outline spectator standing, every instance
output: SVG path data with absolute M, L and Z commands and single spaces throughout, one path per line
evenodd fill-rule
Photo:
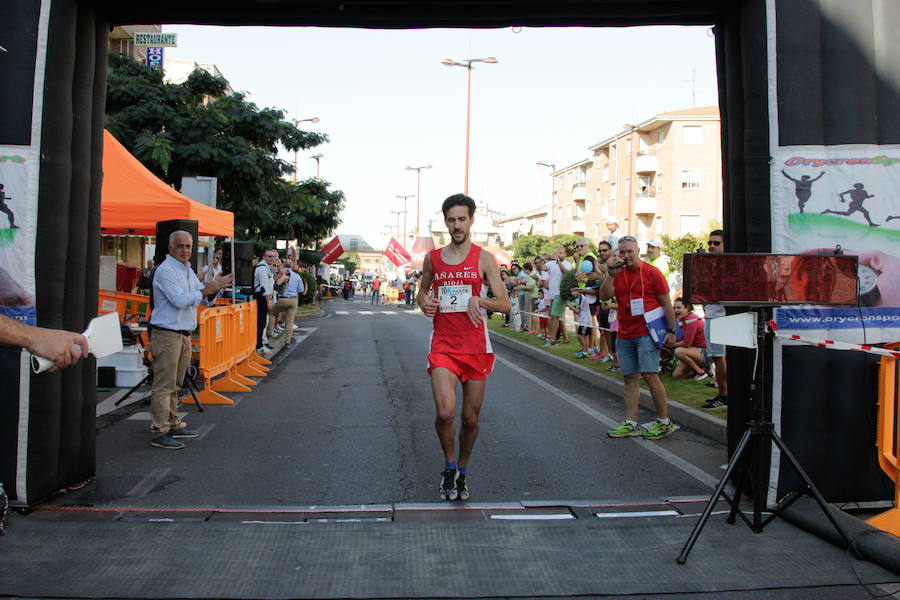
M 298 306 L 299 295 L 305 293 L 305 286 L 301 275 L 285 267 L 280 274 L 279 279 L 276 283 L 282 287 L 274 306 L 267 330 L 268 338 L 272 337 L 276 322 L 281 315 L 285 317 L 284 326 L 278 324 L 279 328 L 285 331 L 286 344 L 291 343 L 295 317 Z
M 594 292 L 591 288 L 580 288 L 576 287 L 571 290 L 575 299 L 571 308 L 573 312 L 576 322 L 576 334 L 581 346 L 581 351 L 576 352 L 575 359 L 589 358 L 591 350 L 593 322 L 592 308 L 593 304 L 592 299 Z
M 596 287 L 597 283 L 587 278 L 587 274 L 584 270 L 584 263 L 590 264 L 590 272 L 593 272 L 598 266 L 598 262 L 597 258 L 590 250 L 590 241 L 586 238 L 580 238 L 574 242 L 574 254 L 576 274 L 579 289 L 586 289 L 588 285 Z M 589 348 L 590 357 L 599 356 L 600 352 L 597 346 L 596 331 L 591 323 L 591 338 Z M 591 303 L 592 320 L 597 297 L 596 291 L 588 296 Z
M 371 304 L 373 305 L 381 303 L 380 293 L 381 281 L 376 275 L 372 282 L 372 293 Z
M 196 276 L 190 265 L 193 240 L 190 233 L 179 230 L 170 234 L 168 246 L 169 254 L 156 269 L 153 278 L 153 308 L 150 321 L 151 327 L 151 350 L 153 357 L 153 377 L 151 397 L 151 445 L 166 449 L 181 449 L 185 445 L 178 439 L 197 437 L 199 432 L 187 428 L 177 415 L 177 394 L 189 365 L 191 356 L 191 333 L 197 326 L 196 309 L 204 297 L 213 296 L 233 281 L 233 275 L 215 277 L 204 286 Z
M 674 355 L 679 361 L 672 373 L 673 377 L 682 378 L 692 377 L 698 381 L 705 379 L 711 374 L 707 370 L 708 363 L 707 344 L 704 332 L 704 321 L 693 312 L 693 306 L 678 297 L 673 304 L 674 311 L 677 319 L 681 325 L 683 337 L 674 343 Z
M 529 326 L 531 307 L 531 292 L 535 289 L 529 271 L 534 267 L 527 261 L 523 267 L 519 267 L 516 284 L 518 309 L 520 317 L 520 331 L 524 333 L 529 332 Z
M 711 321 L 716 318 L 720 318 L 726 315 L 724 306 L 717 304 L 706 304 L 704 308 L 705 324 L 704 331 L 707 344 L 707 351 L 715 367 L 716 386 L 718 392 L 716 396 L 706 401 L 701 407 L 705 409 L 717 408 L 728 405 L 727 369 L 724 345 L 712 343 L 710 335 Z M 711 232 L 708 238 L 708 248 L 710 253 L 725 253 L 724 231 L 719 229 Z
M 274 279 L 272 271 L 272 266 L 278 258 L 277 250 L 269 249 L 264 252 L 264 258 L 254 268 L 254 278 L 253 297 L 257 304 L 257 324 L 256 351 L 271 352 L 272 348 L 263 343 L 263 334 L 266 329 L 267 317 L 273 305 L 274 285 Z
M 606 239 L 613 251 L 617 250 L 619 240 L 621 235 L 618 231 L 619 225 L 615 216 L 611 216 L 606 219 L 606 225 L 609 233 Z
M 661 253 L 661 244 L 659 240 L 654 238 L 647 242 L 647 254 L 648 258 L 647 263 L 657 268 L 668 281 L 670 273 L 670 269 L 667 257 Z
M 620 370 L 625 379 L 624 390 L 625 419 L 620 426 L 606 433 L 611 437 L 641 436 L 647 439 L 660 439 L 674 431 L 674 426 L 668 417 L 666 391 L 659 377 L 659 349 L 647 330 L 644 314 L 658 307 L 662 307 L 667 321 L 668 329 L 664 342 L 670 346 L 675 342 L 675 317 L 669 296 L 668 284 L 660 271 L 640 259 L 637 241 L 632 236 L 623 236 L 619 242 L 619 251 L 624 260 L 624 267 L 618 275 L 604 278 L 599 291 L 600 296 L 614 295 L 618 306 L 619 331 L 616 344 Z M 642 376 L 647 384 L 654 402 L 657 418 L 647 430 L 643 431 L 637 421 L 640 390 L 639 381 Z
M 598 298 L 596 304 L 595 302 L 598 329 L 597 333 L 599 353 L 590 358 L 607 362 L 612 360 L 610 338 L 611 331 L 610 330 L 609 308 L 604 303 L 608 298 Z M 607 268 L 612 256 L 612 249 L 608 241 L 603 240 L 598 243 L 598 267 L 596 271 L 601 272 L 602 269 Z
M 560 324 L 560 319 L 564 317 L 564 304 L 560 294 L 560 284 L 564 273 L 574 267 L 567 259 L 566 249 L 561 246 L 556 249 L 552 257 L 547 256 L 547 263 L 549 276 L 548 283 L 550 302 L 549 338 L 543 347 L 554 346 L 557 342 L 557 333 L 568 344 L 568 337 L 565 326 Z

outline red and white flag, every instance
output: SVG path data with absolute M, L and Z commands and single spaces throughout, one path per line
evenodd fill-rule
M 322 263 L 331 264 L 341 256 L 344 252 L 340 241 L 339 236 L 335 236 L 322 250 L 323 254 Z
M 396 267 L 404 264 L 410 262 L 411 256 L 408 251 L 403 248 L 395 238 L 391 237 L 390 241 L 384 253 L 387 257 Z

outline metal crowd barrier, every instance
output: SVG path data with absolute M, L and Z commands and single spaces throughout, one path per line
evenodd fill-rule
M 900 451 L 900 411 L 898 411 L 898 393 L 900 393 L 900 362 L 897 358 L 882 356 L 880 366 L 877 430 L 876 441 L 880 466 L 885 473 L 895 484 L 895 507 L 867 520 L 870 525 L 900 537 Z M 900 343 L 893 343 L 886 346 L 887 349 L 900 349 Z

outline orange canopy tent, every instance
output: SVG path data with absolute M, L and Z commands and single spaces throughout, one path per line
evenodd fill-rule
M 192 200 L 178 192 L 156 177 L 122 146 L 108 131 L 104 130 L 103 175 L 101 194 L 101 233 L 111 235 L 156 235 L 156 222 L 175 219 L 194 220 L 198 222 L 198 235 L 232 237 L 234 233 L 234 215 L 230 212 L 213 208 Z

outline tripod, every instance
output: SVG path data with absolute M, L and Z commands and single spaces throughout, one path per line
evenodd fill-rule
M 771 346 L 774 336 L 766 325 L 771 309 L 759 308 L 757 312 L 757 349 L 759 360 L 751 390 L 753 401 L 753 415 L 723 475 L 677 559 L 678 564 L 684 564 L 720 497 L 724 497 L 731 507 L 727 523 L 734 524 L 738 515 L 756 534 L 762 532 L 765 526 L 778 516 L 805 493 L 812 496 L 840 535 L 847 547 L 852 546 L 848 535 L 835 518 L 832 511 L 799 462 L 775 430 L 766 406 L 764 375 L 766 371 L 766 350 Z M 766 474 L 761 472 L 768 441 L 774 443 L 793 469 L 805 484 L 803 490 L 790 492 L 771 509 L 771 514 L 763 520 Z M 753 492 L 753 509 L 752 522 L 739 506 L 742 492 L 748 479 Z M 739 473 L 734 495 L 730 497 L 725 490 L 728 480 L 736 469 Z M 858 551 L 854 550 L 854 554 L 859 558 Z M 756 473 L 752 468 L 755 461 Z
M 152 361 L 147 358 L 146 349 L 142 337 L 138 336 L 138 339 L 141 345 L 145 350 L 143 354 L 143 363 L 148 369 L 148 374 L 139 382 L 135 385 L 121 398 L 116 401 L 113 405 L 118 406 L 123 402 L 138 389 L 145 384 L 152 384 L 153 378 L 153 368 Z M 196 373 L 195 367 L 191 364 L 185 374 L 181 387 L 186 387 L 191 394 L 198 408 L 199 413 L 205 410 L 198 398 L 196 385 L 193 380 L 192 370 Z

